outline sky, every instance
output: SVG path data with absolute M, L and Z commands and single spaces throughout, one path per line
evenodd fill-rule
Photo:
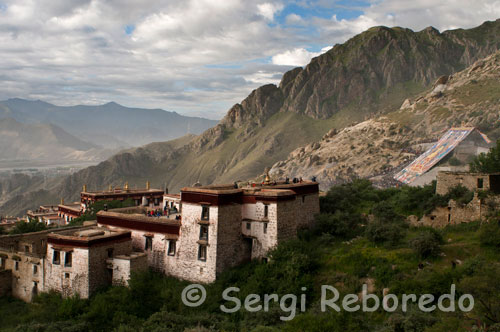
M 113 101 L 129 107 L 160 108 L 185 115 L 221 119 L 232 105 L 241 101 L 255 88 L 268 83 L 278 84 L 283 73 L 295 67 L 307 65 L 311 58 L 371 27 L 379 25 L 406 27 L 418 31 L 432 25 L 440 31 L 458 28 L 471 28 L 485 21 L 500 19 L 500 0 L 365 0 L 361 1 L 315 0 L 278 1 L 260 0 L 184 0 L 180 1 L 126 0 L 0 0 L 0 100 L 15 98 L 38 99 L 58 105 L 97 105 Z

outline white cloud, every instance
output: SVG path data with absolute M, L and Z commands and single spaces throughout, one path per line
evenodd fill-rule
M 302 66 L 324 51 L 312 52 L 308 49 L 339 43 L 374 25 L 398 25 L 418 30 L 430 25 L 442 30 L 454 27 L 469 28 L 500 17 L 500 0 L 487 0 L 472 2 L 468 0 L 416 0 L 411 2 L 395 0 L 370 0 L 370 7 L 362 8 L 363 14 L 355 19 L 323 18 L 288 12 L 286 18 L 279 17 L 289 4 L 315 6 L 323 0 L 298 1 L 242 0 L 196 0 L 174 1 L 142 0 L 0 0 L 0 100 L 13 97 L 41 99 L 61 105 L 105 103 L 112 100 L 129 106 L 158 107 L 186 114 L 222 117 L 231 105 L 244 99 L 251 90 L 265 83 L 278 82 L 283 72 L 291 66 Z M 322 1 L 323 6 L 330 6 L 333 1 Z M 126 34 L 126 26 L 135 27 Z
M 276 55 L 272 57 L 272 63 L 276 65 L 293 66 L 303 66 L 309 63 L 312 58 L 318 56 L 323 53 L 327 52 L 327 51 L 333 47 L 329 46 L 324 48 L 319 52 L 310 52 L 303 48 L 296 48 L 292 50 L 288 50 L 282 53 Z
M 283 9 L 283 4 L 279 3 L 278 4 L 274 3 L 261 3 L 263 4 L 258 4 L 257 7 L 259 11 L 259 13 L 269 21 L 273 21 L 274 19 L 275 14 L 279 12 Z

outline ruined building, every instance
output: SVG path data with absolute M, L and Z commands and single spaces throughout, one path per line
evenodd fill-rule
M 247 186 L 241 189 L 234 185 L 224 186 L 187 187 L 182 189 L 180 195 L 163 195 L 162 209 L 154 208 L 157 202 L 145 201 L 140 206 L 99 212 L 97 216 L 97 225 L 78 227 L 66 227 L 41 232 L 0 237 L 0 296 L 8 293 L 29 302 L 35 294 L 42 291 L 57 290 L 65 296 L 76 294 L 86 298 L 100 287 L 113 284 L 126 284 L 132 273 L 149 267 L 168 275 L 189 281 L 208 283 L 214 281 L 218 274 L 231 267 L 253 259 L 267 260 L 269 251 L 282 241 L 294 237 L 303 228 L 310 226 L 319 210 L 318 182 L 302 182 L 290 184 L 285 183 Z M 89 197 L 87 192 L 82 192 L 82 202 Z
M 412 218 L 411 222 L 415 225 L 422 225 L 440 228 L 450 225 L 469 222 L 479 220 L 485 220 L 492 207 L 498 206 L 500 202 L 500 174 L 492 174 L 461 172 L 440 171 L 437 175 L 436 193 L 442 195 L 446 195 L 451 189 L 460 185 L 475 193 L 471 201 L 466 204 L 460 204 L 453 200 L 448 201 L 448 206 L 442 207 L 438 207 L 429 214 L 424 216 L 419 220 Z

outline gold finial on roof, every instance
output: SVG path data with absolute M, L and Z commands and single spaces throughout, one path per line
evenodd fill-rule
M 61 198 L 61 202 L 60 200 L 61 203 L 59 204 L 64 205 L 64 198 Z
M 125 182 L 124 190 L 127 191 L 129 190 L 129 186 L 128 182 L 129 181 Z
M 150 183 L 148 180 L 146 183 L 146 189 L 149 190 L 150 188 Z
M 85 183 L 83 186 L 83 192 L 87 192 L 87 187 Z
M 269 170 L 270 172 L 269 168 L 266 168 L 265 171 L 266 174 L 264 182 L 265 184 L 269 184 L 271 181 L 270 175 L 269 174 Z
M 112 185 L 109 185 L 108 190 L 110 192 L 114 191 L 113 190 Z

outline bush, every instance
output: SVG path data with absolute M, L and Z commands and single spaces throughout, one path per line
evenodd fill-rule
M 344 239 L 351 239 L 357 236 L 361 233 L 361 224 L 365 223 L 366 220 L 358 213 L 353 213 L 337 211 L 334 213 L 329 213 L 321 214 L 316 217 L 316 224 L 313 232 L 318 235 L 324 234 L 328 234 L 334 237 Z
M 496 250 L 500 250 L 500 221 L 495 220 L 491 220 L 491 221 L 482 225 L 480 232 L 480 242 L 483 246 L 495 248 Z
M 440 252 L 440 243 L 442 242 L 442 238 L 437 233 L 428 231 L 421 231 L 418 235 L 409 242 L 410 246 L 420 258 L 424 258 L 433 257 L 437 256 Z
M 372 242 L 379 244 L 386 244 L 392 246 L 397 245 L 405 235 L 405 229 L 402 224 L 398 223 L 393 223 L 385 222 L 377 220 L 368 224 L 365 231 L 365 236 Z
M 493 173 L 500 172 L 500 140 L 498 140 L 495 147 L 494 147 L 486 154 L 483 153 L 475 157 L 475 158 L 470 164 L 470 168 L 471 172 L 486 173 Z

